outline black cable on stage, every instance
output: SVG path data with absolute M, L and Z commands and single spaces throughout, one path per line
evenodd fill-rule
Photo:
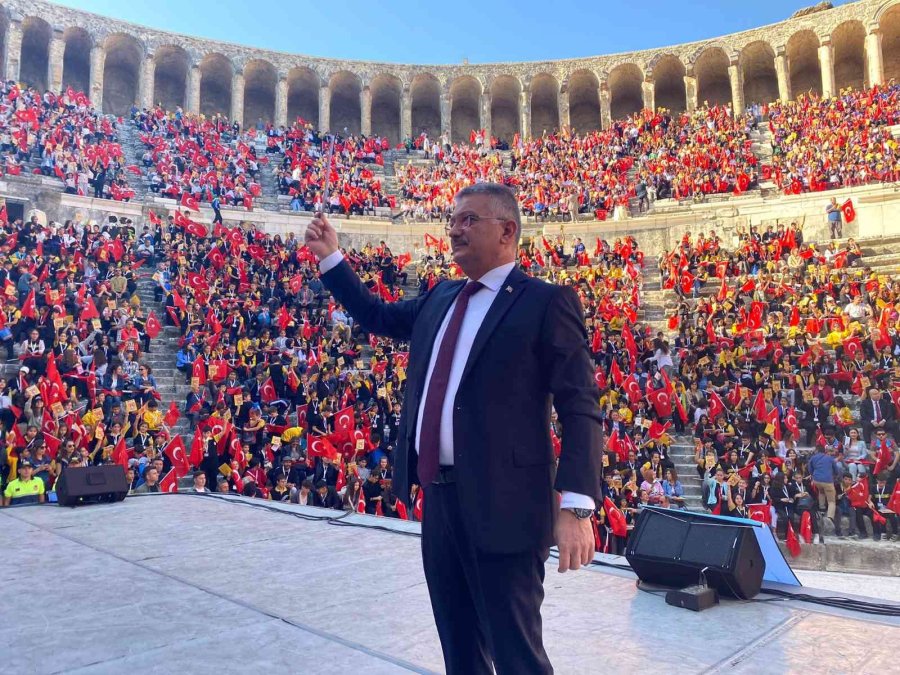
M 900 617 L 900 606 L 848 598 L 840 596 L 817 596 L 801 592 L 796 592 L 764 587 L 760 592 L 788 600 L 792 600 L 821 605 L 833 608 L 886 617 Z

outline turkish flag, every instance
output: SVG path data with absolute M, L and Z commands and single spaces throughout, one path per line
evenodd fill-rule
M 308 453 L 310 457 L 326 457 L 334 459 L 338 456 L 337 450 L 327 438 L 320 436 L 311 436 L 309 442 Z
M 263 403 L 268 403 L 277 399 L 277 393 L 272 380 L 270 376 L 262 385 L 260 389 L 260 398 Z
M 173 289 L 172 292 L 172 297 L 174 306 L 179 308 L 181 311 L 185 312 L 187 311 L 187 307 L 185 302 L 178 291 Z
M 203 449 L 202 432 L 198 427 L 195 431 L 190 453 L 190 458 L 189 460 L 192 467 L 199 467 L 203 458 Z
M 848 199 L 840 206 L 845 222 L 850 223 L 854 221 L 856 217 L 855 209 L 851 199 Z
M 174 493 L 178 492 L 178 482 L 175 470 L 174 468 L 168 472 L 159 482 L 160 491 L 167 493 Z
M 185 231 L 190 234 L 196 237 L 201 238 L 206 238 L 208 234 L 207 228 L 202 224 L 191 220 L 185 227 Z
M 808 544 L 812 544 L 813 538 L 811 515 L 809 511 L 804 511 L 801 517 L 800 532 L 802 539 Z
M 629 374 L 624 383 L 624 388 L 626 395 L 631 403 L 635 404 L 642 399 L 642 395 L 639 383 L 633 374 Z
M 125 443 L 124 434 L 119 440 L 113 452 L 113 461 L 123 467 L 123 469 L 127 471 L 129 462 L 129 455 Z
M 873 475 L 876 476 L 887 468 L 893 460 L 894 453 L 891 447 L 885 444 L 878 449 L 876 457 L 876 463 L 873 471 Z
M 790 521 L 788 520 L 787 526 L 786 545 L 790 553 L 794 557 L 800 555 L 801 550 L 800 543 Z
M 192 197 L 185 191 L 182 195 L 180 203 L 182 207 L 183 206 L 189 209 L 194 211 L 199 212 L 199 202 L 196 198 Z
M 648 431 L 648 435 L 652 440 L 657 440 L 665 434 L 671 426 L 671 422 L 666 422 L 665 424 L 661 424 L 656 420 L 652 420 Z
M 672 407 L 671 394 L 663 388 L 660 389 L 652 390 L 647 393 L 647 397 L 659 417 L 664 418 L 672 416 Z
M 26 298 L 21 311 L 21 316 L 24 318 L 36 318 L 37 314 L 35 295 L 35 291 L 32 289 Z
M 307 425 L 307 412 L 308 408 L 307 404 L 302 406 L 297 406 L 296 412 L 297 422 L 297 426 L 305 429 Z
M 424 509 L 424 490 L 420 489 L 416 492 L 416 497 L 413 504 L 413 514 L 416 520 L 420 522 L 422 521 Z
M 187 457 L 185 445 L 180 435 L 175 435 L 165 447 L 163 452 L 169 459 L 177 477 L 180 478 L 188 474 L 190 470 L 190 464 Z
M 161 331 L 162 327 L 158 319 L 152 311 L 148 315 L 145 324 L 145 332 L 150 339 L 155 339 Z
M 800 430 L 795 406 L 788 409 L 788 410 L 785 416 L 784 423 L 785 426 L 795 440 L 799 438 L 800 434 Z
M 900 479 L 895 484 L 891 497 L 888 503 L 888 508 L 895 513 L 900 513 Z
M 851 359 L 855 359 L 858 354 L 861 358 L 863 355 L 863 351 L 862 344 L 859 337 L 848 337 L 842 341 L 842 345 L 847 354 Z
M 359 498 L 356 509 L 356 512 L 360 514 L 366 514 L 366 504 L 365 495 L 361 489 L 359 493 Z
M 202 356 L 198 356 L 193 363 L 192 370 L 192 378 L 197 378 L 199 384 L 202 385 L 206 384 L 207 376 L 206 366 L 203 360 Z
M 748 506 L 749 518 L 767 525 L 771 525 L 771 508 L 769 504 L 766 503 L 762 504 L 752 504 Z
M 615 385 L 618 387 L 622 385 L 625 379 L 625 377 L 620 368 L 616 360 L 613 360 L 610 370 L 610 376 Z
M 180 412 L 176 403 L 172 401 L 167 412 L 164 417 L 163 422 L 166 426 L 170 427 L 174 426 L 177 422 L 180 416 Z
M 626 537 L 628 532 L 626 519 L 623 513 L 615 505 L 609 497 L 604 497 L 604 509 L 606 513 L 606 518 L 614 535 L 618 537 Z
M 50 434 L 44 434 L 43 437 L 45 445 L 52 460 L 56 459 L 61 441 L 58 437 Z
M 337 412 L 334 416 L 334 425 L 335 433 L 344 436 L 349 437 L 353 432 L 355 428 L 355 419 L 354 408 L 351 405 Z

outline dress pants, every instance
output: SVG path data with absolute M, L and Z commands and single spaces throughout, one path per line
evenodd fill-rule
M 425 493 L 422 538 L 423 564 L 434 616 L 442 647 L 447 673 L 451 675 L 492 674 L 492 663 L 498 675 L 522 675 L 552 673 L 553 669 L 543 647 L 540 608 L 544 597 L 543 584 L 548 549 L 509 554 L 490 554 L 477 550 L 465 530 L 455 483 L 441 483 L 428 486 Z

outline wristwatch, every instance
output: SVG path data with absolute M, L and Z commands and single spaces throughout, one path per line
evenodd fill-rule
M 572 512 L 575 517 L 580 520 L 588 518 L 592 515 L 592 510 L 585 508 L 577 508 L 572 507 L 563 509 Z

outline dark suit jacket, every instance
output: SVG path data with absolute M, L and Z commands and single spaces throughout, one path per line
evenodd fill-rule
M 872 400 L 867 398 L 860 405 L 860 421 L 864 424 L 871 424 L 874 420 L 874 408 Z M 893 403 L 883 397 L 879 402 L 879 406 L 882 419 L 889 423 L 894 420 L 894 408 Z
M 496 553 L 512 553 L 548 547 L 553 543 L 553 525 L 558 503 L 554 488 L 601 498 L 603 432 L 581 304 L 572 288 L 544 283 L 514 269 L 503 284 L 476 336 L 462 376 L 454 406 L 454 458 L 457 471 L 456 486 L 467 532 L 480 550 Z M 372 296 L 345 261 L 321 276 L 326 286 L 366 331 L 410 342 L 407 390 L 400 424 L 394 464 L 393 492 L 407 500 L 411 482 L 417 482 L 416 420 L 433 345 L 442 320 L 465 281 L 443 281 L 423 295 L 408 301 L 387 304 Z M 550 404 L 555 405 L 564 431 L 561 456 L 557 468 L 550 439 Z
M 343 507 L 342 500 L 333 487 L 328 486 L 324 499 L 317 490 L 312 492 L 312 501 L 311 505 L 324 508 L 335 509 L 342 509 Z

